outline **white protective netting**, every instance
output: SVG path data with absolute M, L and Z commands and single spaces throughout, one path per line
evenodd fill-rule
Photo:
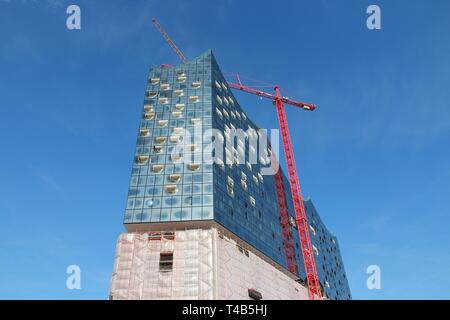
M 279 270 L 258 256 L 244 249 L 239 250 L 235 241 L 226 237 L 218 237 L 217 246 L 217 256 L 219 299 L 232 300 L 239 300 L 250 299 L 248 293 L 248 289 L 254 289 L 262 294 L 263 299 L 282 300 L 289 300 L 308 299 L 308 294 L 307 289 Z
M 223 236 L 219 237 L 217 228 L 174 231 L 174 236 L 166 236 L 162 233 L 149 237 L 149 233 L 127 233 L 121 234 L 117 242 L 116 253 L 110 291 L 110 299 L 249 299 L 248 289 L 254 289 L 260 292 L 264 299 L 307 299 L 308 295 L 305 288 L 258 256 L 245 250 L 239 250 L 235 241 Z M 166 253 L 173 253 L 173 264 L 170 272 L 160 271 L 160 255 Z

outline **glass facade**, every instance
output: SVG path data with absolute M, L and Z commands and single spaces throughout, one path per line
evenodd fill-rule
M 242 109 L 229 88 L 211 51 L 210 50 L 187 64 L 177 66 L 152 68 L 149 73 L 130 184 L 124 221 L 125 225 L 143 223 L 207 220 L 214 220 L 279 264 L 285 266 L 286 264 L 273 175 L 261 175 L 261 169 L 268 166 L 271 153 L 270 148 L 257 143 L 266 136 L 249 118 Z M 320 281 L 328 297 L 335 299 L 349 299 L 350 294 L 336 238 L 328 232 L 310 201 L 305 201 L 307 213 L 311 223 L 311 238 L 316 252 L 316 262 Z M 305 275 L 296 229 L 293 240 L 300 277 L 304 279 Z M 283 177 L 290 216 L 295 217 L 288 180 Z
M 351 295 L 341 255 L 337 238 L 331 233 L 327 229 L 325 225 L 322 221 L 314 206 L 312 201 L 309 199 L 304 201 L 307 217 L 310 227 L 311 242 L 315 253 L 315 261 L 319 279 L 326 293 L 328 298 L 338 300 L 351 299 Z
M 144 102 L 129 190 L 124 223 L 140 223 L 213 219 L 213 164 L 202 164 L 203 132 L 211 128 L 212 122 L 211 99 L 211 55 L 203 55 L 187 65 L 172 68 L 162 67 L 152 68 L 149 75 Z M 185 149 L 192 150 L 191 154 L 194 161 L 187 163 L 183 156 Z M 193 133 L 191 137 L 186 137 L 185 131 Z

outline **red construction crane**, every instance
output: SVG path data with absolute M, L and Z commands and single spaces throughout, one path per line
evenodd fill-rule
M 239 76 L 237 76 L 237 83 L 228 82 L 228 85 L 232 88 L 256 95 L 262 97 L 270 99 L 274 102 L 276 108 L 281 134 L 288 174 L 296 218 L 296 222 L 298 231 L 305 268 L 306 277 L 310 299 L 322 299 L 322 292 L 318 278 L 312 246 L 310 238 L 309 227 L 307 219 L 295 162 L 293 149 L 286 116 L 283 103 L 291 105 L 311 111 L 315 109 L 315 105 L 297 101 L 281 96 L 278 86 L 274 86 L 275 95 L 251 88 L 243 85 L 240 80 Z M 283 186 L 280 176 L 275 175 L 277 193 L 285 192 L 281 189 Z M 280 218 L 283 219 L 282 215 Z
M 292 228 L 288 208 L 285 189 L 284 187 L 282 171 L 278 169 L 274 176 L 275 188 L 276 192 L 277 202 L 279 213 L 279 219 L 282 232 L 283 247 L 284 247 L 286 263 L 289 271 L 296 275 L 298 274 L 298 267 L 297 262 L 295 256 L 295 248 L 292 239 Z M 272 156 L 273 168 L 278 168 L 279 165 L 277 160 L 273 154 Z
M 278 86 L 274 86 L 275 95 L 251 88 L 242 84 L 238 75 L 237 78 L 237 83 L 228 82 L 228 85 L 232 88 L 272 100 L 275 105 L 278 117 L 290 185 L 296 219 L 296 224 L 299 236 L 304 263 L 309 295 L 310 299 L 315 300 L 322 299 L 322 292 L 318 278 L 312 246 L 310 238 L 309 227 L 301 192 L 288 125 L 284 108 L 284 104 L 295 106 L 307 110 L 311 111 L 315 109 L 315 105 L 297 101 L 281 96 Z M 275 184 L 277 195 L 278 206 L 280 211 L 280 220 L 282 227 L 283 237 L 287 263 L 290 271 L 297 274 L 297 268 L 290 230 L 287 226 L 288 213 L 286 203 L 285 193 L 283 185 L 281 171 L 279 170 L 275 176 Z M 151 21 L 167 42 L 174 50 L 184 63 L 189 63 L 183 54 L 176 46 L 154 17 Z

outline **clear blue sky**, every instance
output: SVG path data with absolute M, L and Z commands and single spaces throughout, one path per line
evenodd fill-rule
M 286 95 L 317 104 L 319 109 L 310 113 L 290 107 L 288 113 L 304 196 L 311 196 L 325 223 L 338 236 L 353 298 L 360 299 L 450 298 L 450 216 L 450 34 L 450 1 L 348 1 L 126 1 L 0 0 L 0 298 L 106 299 L 113 263 L 116 237 L 123 231 L 122 221 L 148 66 L 152 64 L 177 63 L 176 57 L 151 24 L 151 17 L 156 15 L 187 57 L 193 58 L 211 47 L 224 72 L 235 72 L 270 83 L 279 83 Z M 236 94 L 241 104 L 260 127 L 277 128 L 276 115 L 271 103 L 243 94 Z M 66 30 L 66 8 L 71 2 L 81 6 L 82 28 L 79 32 Z M 370 32 L 366 27 L 366 9 L 369 4 L 379 4 L 382 11 L 382 30 Z M 80 265 L 82 273 L 82 291 L 66 290 L 66 267 L 72 264 Z M 366 267 L 373 264 L 380 265 L 382 273 L 382 290 L 369 291 L 366 287 Z

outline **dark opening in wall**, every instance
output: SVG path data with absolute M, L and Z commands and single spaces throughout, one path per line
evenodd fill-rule
M 171 272 L 173 268 L 173 252 L 161 252 L 160 254 L 159 271 L 162 272 Z

